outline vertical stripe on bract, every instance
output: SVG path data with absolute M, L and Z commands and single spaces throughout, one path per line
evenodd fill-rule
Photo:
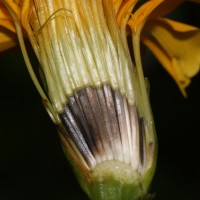
M 97 165 L 105 161 L 112 160 L 120 161 L 132 166 L 136 170 L 141 171 L 145 157 L 145 148 L 144 131 L 142 119 L 139 118 L 137 108 L 134 106 L 129 104 L 126 98 L 118 91 L 113 90 L 107 84 L 102 87 L 95 88 L 89 87 L 76 92 L 74 96 L 72 96 L 66 105 L 64 111 L 60 116 L 65 130 L 63 134 L 68 134 L 74 143 L 90 168 L 92 169 Z
M 86 0 L 84 1 L 80 0 L 74 1 L 70 0 L 60 1 L 49 1 L 39 0 L 33 2 L 29 25 L 27 28 L 28 35 L 41 65 L 48 87 L 48 93 L 53 105 L 58 113 L 63 110 L 62 105 L 68 101 L 68 97 L 73 95 L 77 91 L 85 87 L 92 86 L 100 87 L 103 84 L 110 84 L 112 88 L 118 90 L 127 97 L 129 102 L 134 103 L 135 99 L 133 75 L 133 68 L 128 50 L 125 46 L 126 38 L 122 37 L 122 30 L 119 31 L 114 12 L 114 8 L 111 1 L 100 0 L 96 1 Z

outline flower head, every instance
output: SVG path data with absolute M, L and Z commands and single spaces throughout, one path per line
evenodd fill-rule
M 185 93 L 185 89 L 191 77 L 198 72 L 199 61 L 198 54 L 200 50 L 197 43 L 199 36 L 199 29 L 158 17 L 165 14 L 182 2 L 180 1 L 150 0 L 143 3 L 139 8 L 135 10 L 138 0 L 64 0 L 53 1 L 46 0 L 1 0 L 0 5 L 0 26 L 2 30 L 0 34 L 0 50 L 4 50 L 16 44 L 16 38 L 12 37 L 16 32 L 27 67 L 34 83 L 52 120 L 57 126 L 64 150 L 84 191 L 93 199 L 140 199 L 145 198 L 155 170 L 157 147 L 154 126 L 145 81 L 143 74 L 140 53 L 140 44 L 141 40 L 151 50 L 176 81 L 182 92 Z M 23 38 L 28 38 L 38 59 L 44 84 L 42 87 L 31 65 Z M 132 37 L 134 56 L 130 55 L 127 37 L 130 33 Z M 192 57 L 185 50 L 187 43 L 195 52 Z M 170 45 L 166 40 L 172 41 L 174 48 Z M 192 65 L 190 69 L 185 65 Z

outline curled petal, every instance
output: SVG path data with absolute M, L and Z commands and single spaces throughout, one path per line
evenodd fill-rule
M 146 30 L 150 31 L 151 36 L 144 35 L 142 39 L 145 45 L 146 44 L 158 59 L 162 63 L 166 70 L 170 73 L 177 83 L 183 94 L 186 96 L 185 89 L 189 84 L 191 78 L 199 72 L 200 67 L 200 31 L 198 28 L 187 25 L 181 23 L 166 19 L 160 19 L 154 20 L 149 24 Z
M 135 33 L 138 31 L 140 32 L 148 18 L 154 9 L 160 5 L 164 0 L 150 0 L 152 1 L 148 1 L 144 4 L 133 14 L 128 23 L 131 28 L 132 32 Z

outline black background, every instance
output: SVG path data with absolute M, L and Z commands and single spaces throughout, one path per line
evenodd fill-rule
M 41 103 L 40 98 L 28 74 L 19 48 L 15 48 L 6 52 L 0 54 L 0 162 L 0 200 L 10 200 L 14 199 L 29 200 L 41 199 L 44 200 L 56 200 L 77 199 L 86 200 L 86 195 L 82 192 L 73 175 L 63 154 L 56 130 L 56 128 L 51 121 Z M 159 152 L 157 170 L 152 185 L 152 192 L 156 192 L 156 200 L 186 200 L 199 199 L 200 175 L 200 119 L 199 115 L 200 111 L 200 75 L 194 77 L 192 83 L 187 90 L 188 98 L 183 97 L 172 79 L 148 52 L 144 63 L 146 75 L 150 82 L 150 97 L 155 120 L 159 144 Z M 200 27 L 199 21 L 200 17 L 200 7 L 195 4 L 186 4 L 177 9 L 176 14 L 170 15 L 174 18 Z

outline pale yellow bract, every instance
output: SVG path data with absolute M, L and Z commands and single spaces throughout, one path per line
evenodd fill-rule
M 191 78 L 199 72 L 200 49 L 199 40 L 199 28 L 194 27 L 170 20 L 164 19 L 165 18 L 160 19 L 159 17 L 164 15 L 172 10 L 185 0 L 151 0 L 147 1 L 133 13 L 130 15 L 135 6 L 138 2 L 138 0 L 113 0 L 113 8 L 119 28 L 124 29 L 128 26 L 130 26 L 133 34 L 137 34 L 140 35 L 141 30 L 137 30 L 140 26 L 140 29 L 144 28 L 140 39 L 153 53 L 163 66 L 174 79 L 182 92 L 186 96 L 185 88 L 189 85 Z M 23 33 L 25 37 L 30 33 L 28 22 L 33 11 L 33 0 L 0 0 L 0 52 L 14 46 L 17 44 L 16 38 L 13 33 L 15 33 L 16 29 L 12 18 L 9 12 L 13 12 L 15 16 L 15 20 L 17 20 L 23 28 Z M 106 6 L 110 6 L 110 1 L 104 1 Z M 29 37 L 33 45 L 34 46 L 34 37 Z M 199 0 L 194 0 L 192 1 L 199 4 Z M 43 1 L 36 1 L 42 4 Z M 169 44 L 171 44 L 169 48 Z

